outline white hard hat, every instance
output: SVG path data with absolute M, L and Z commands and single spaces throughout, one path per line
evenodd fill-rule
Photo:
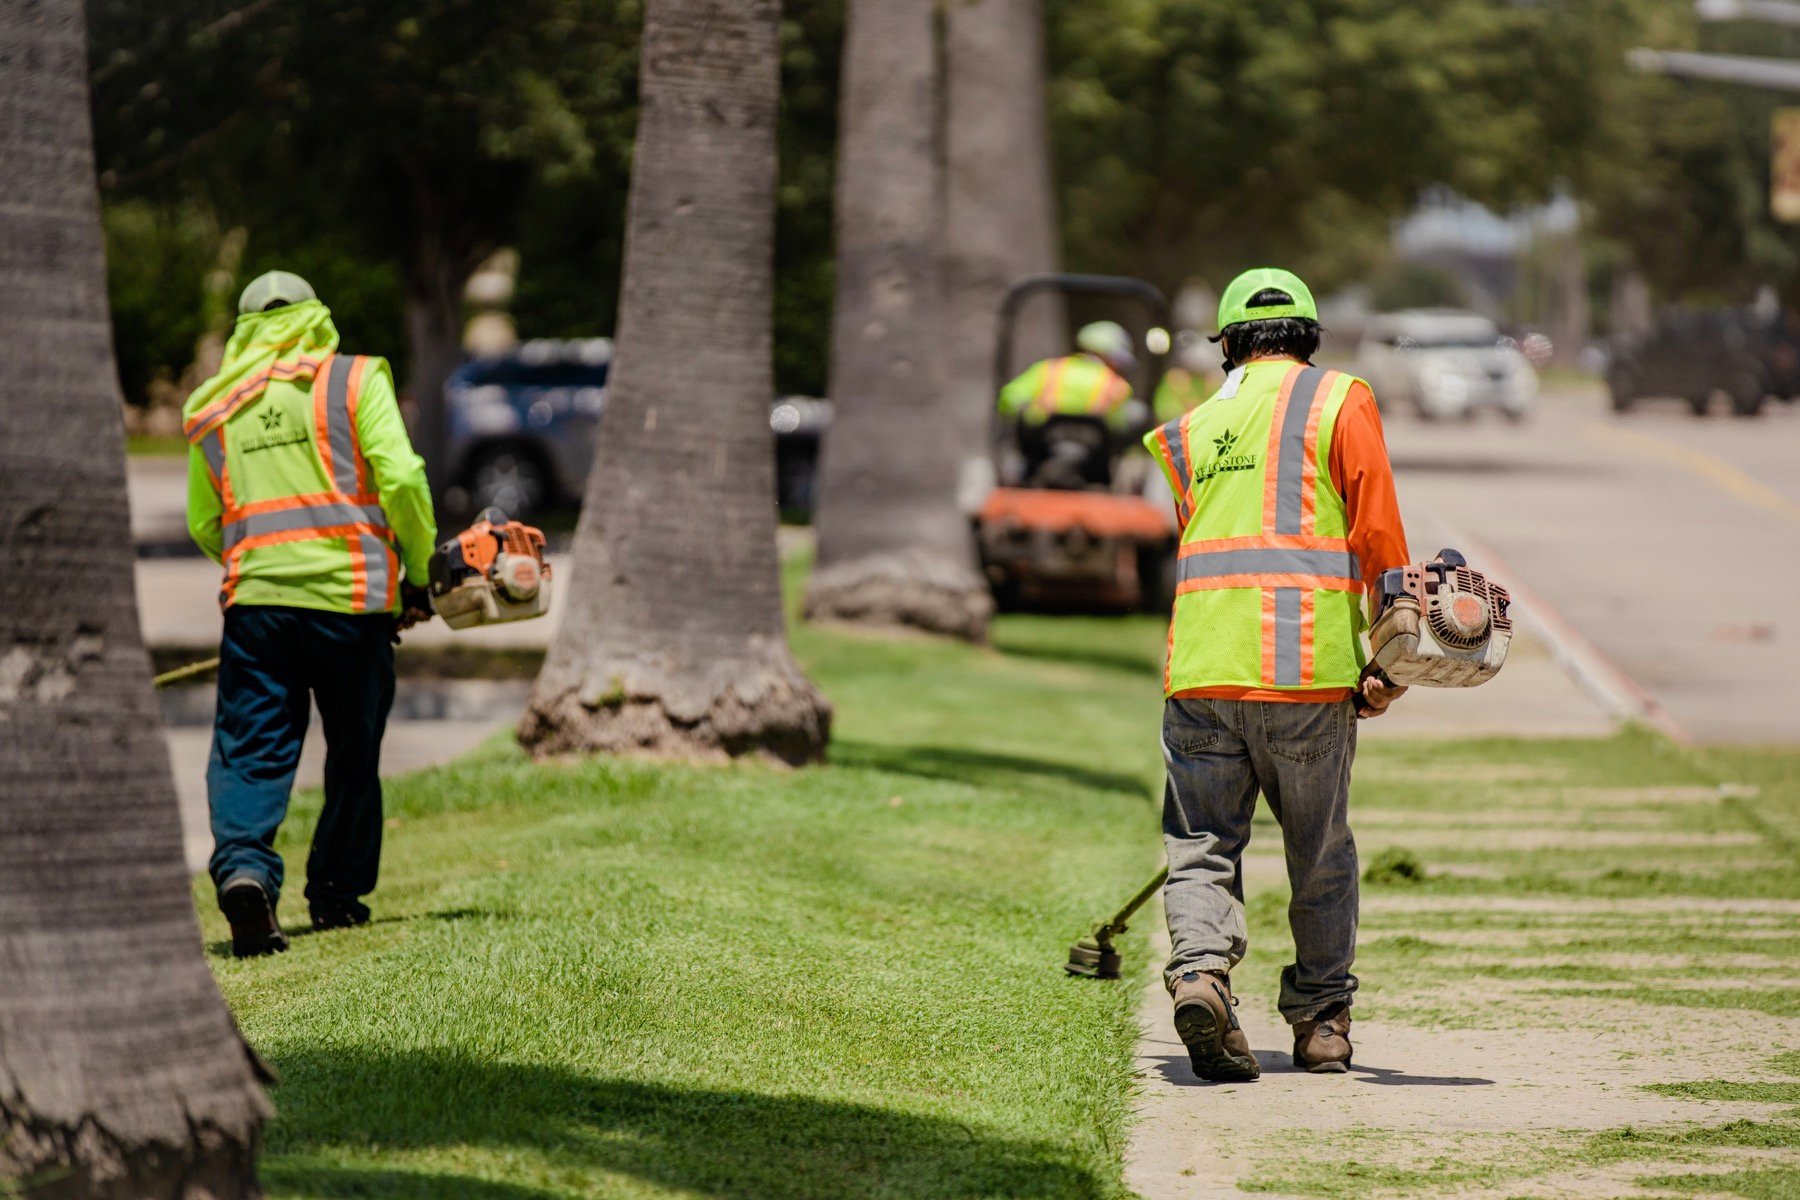
M 1084 326 L 1077 332 L 1076 343 L 1079 349 L 1112 362 L 1131 363 L 1135 361 L 1131 337 L 1121 325 L 1112 321 L 1097 321 Z
M 254 313 L 318 298 L 308 281 L 295 274 L 283 271 L 270 271 L 252 280 L 239 297 L 239 315 Z

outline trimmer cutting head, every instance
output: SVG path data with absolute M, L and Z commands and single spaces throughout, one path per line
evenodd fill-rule
M 1102 979 L 1117 979 L 1121 977 L 1122 959 L 1110 939 L 1101 932 L 1081 939 L 1071 947 L 1065 969 L 1071 975 Z

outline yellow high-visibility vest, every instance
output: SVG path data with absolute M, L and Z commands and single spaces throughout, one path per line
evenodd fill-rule
M 183 422 L 190 450 L 189 523 L 198 544 L 225 567 L 220 604 L 273 604 L 351 613 L 394 611 L 402 576 L 422 586 L 436 533 L 423 467 L 407 438 L 385 360 L 337 353 L 337 335 L 323 306 L 313 302 L 240 319 L 223 371 L 191 397 Z
M 1365 626 L 1361 566 L 1349 545 L 1347 508 L 1329 473 L 1332 432 L 1354 377 L 1286 360 L 1250 363 L 1205 404 L 1148 434 L 1144 442 L 1169 476 L 1181 528 L 1176 591 L 1165 673 L 1165 694 L 1220 687 L 1292 692 L 1355 687 L 1366 659 L 1360 636 Z
M 1084 353 L 1036 362 L 1003 388 L 999 401 L 1000 413 L 1037 425 L 1056 415 L 1087 415 L 1101 417 L 1115 424 L 1124 416 L 1124 406 L 1132 395 L 1131 383 L 1098 358 Z

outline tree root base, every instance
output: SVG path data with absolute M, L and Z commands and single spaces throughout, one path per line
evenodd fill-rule
M 604 689 L 547 689 L 542 679 L 516 731 L 520 742 L 537 759 L 570 754 L 626 754 L 685 761 L 722 761 L 750 757 L 796 766 L 823 760 L 829 735 L 831 705 L 784 652 L 777 658 L 741 664 L 715 664 L 708 675 L 717 682 L 697 696 L 692 679 L 679 686 L 661 671 L 640 667 L 610 676 Z
M 911 556 L 887 555 L 832 565 L 815 570 L 807 591 L 804 613 L 808 620 L 839 622 L 866 627 L 915 629 L 983 645 L 994 606 L 990 591 L 974 572 L 923 568 Z

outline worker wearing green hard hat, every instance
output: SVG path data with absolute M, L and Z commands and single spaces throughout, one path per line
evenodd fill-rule
M 1167 771 L 1164 826 L 1169 873 L 1163 896 L 1173 948 L 1164 976 L 1174 1004 L 1174 1023 L 1197 1075 L 1210 1080 L 1254 1080 L 1261 1068 L 1234 1016 L 1230 972 L 1249 950 L 1241 896 L 1242 861 L 1258 793 L 1268 796 L 1281 826 L 1293 899 L 1288 914 L 1297 957 L 1281 974 L 1279 1009 L 1294 1031 L 1293 1063 L 1313 1073 L 1348 1070 L 1358 900 L 1356 851 L 1347 819 L 1357 717 L 1379 716 L 1402 690 L 1366 673 L 1364 600 L 1384 571 L 1410 561 L 1374 395 L 1365 381 L 1312 364 L 1323 334 L 1311 290 L 1292 272 L 1266 267 L 1244 272 L 1227 287 L 1219 304 L 1217 336 L 1229 374 L 1215 395 L 1144 439 L 1173 491 L 1180 550 L 1165 677 L 1163 741 Z
M 1309 288 L 1296 274 L 1279 268 L 1255 268 L 1242 273 L 1231 282 L 1221 297 L 1217 320 L 1219 332 L 1212 339 L 1218 341 L 1231 326 L 1249 322 L 1288 318 L 1318 322 L 1317 306 Z

